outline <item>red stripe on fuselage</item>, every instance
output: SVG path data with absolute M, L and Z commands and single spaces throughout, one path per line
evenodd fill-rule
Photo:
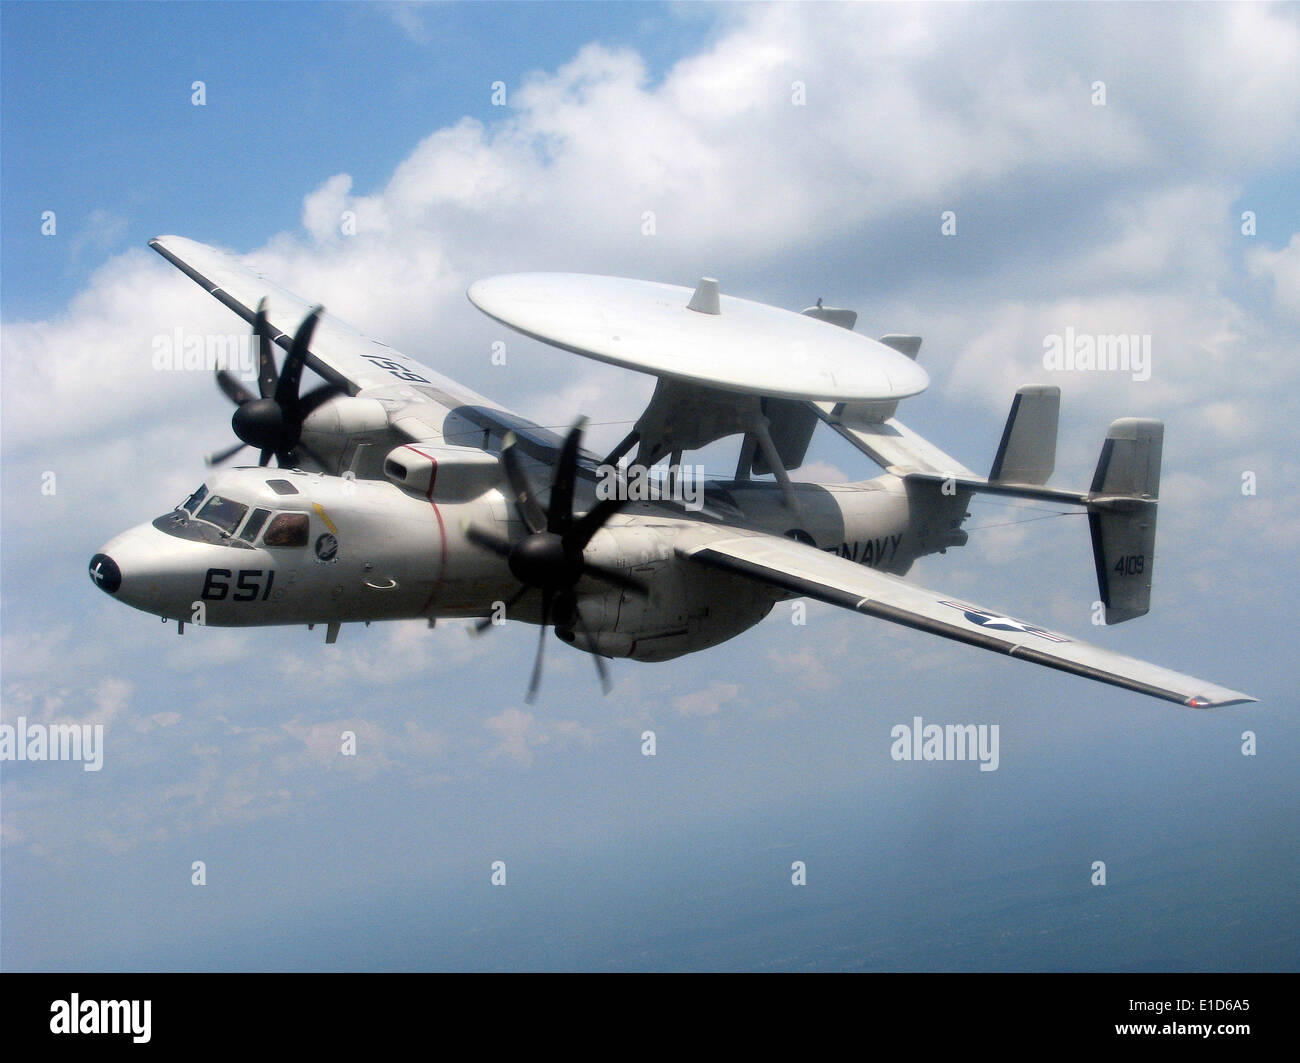
M 432 462 L 432 471 L 426 495 L 437 521 L 440 537 L 440 563 L 438 577 L 427 601 L 421 610 L 421 615 L 427 613 L 433 605 L 444 582 L 447 565 L 447 540 L 445 524 L 437 504 L 433 501 L 433 497 L 438 467 L 437 459 L 409 444 L 405 447 Z

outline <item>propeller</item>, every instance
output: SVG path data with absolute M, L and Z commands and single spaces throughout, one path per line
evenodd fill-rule
M 281 468 L 293 465 L 295 450 L 300 449 L 324 468 L 326 464 L 301 441 L 302 426 L 307 417 L 329 399 L 345 394 L 343 389 L 332 383 L 322 384 L 303 395 L 299 395 L 302 371 L 323 306 L 314 307 L 297 329 L 282 367 L 277 371 L 273 355 L 273 343 L 266 312 L 267 299 L 263 298 L 257 308 L 253 329 L 258 348 L 258 396 L 251 394 L 238 379 L 226 369 L 217 370 L 216 377 L 219 388 L 237 407 L 232 418 L 232 427 L 241 442 L 225 450 L 208 456 L 207 463 L 212 466 L 226 461 L 247 445 L 260 449 L 259 465 L 267 466 L 273 454 Z
M 647 586 L 617 570 L 585 560 L 584 550 L 598 531 L 626 502 L 612 498 L 600 501 L 582 517 L 574 517 L 573 504 L 578 455 L 586 420 L 579 418 L 563 442 L 547 508 L 543 510 L 523 468 L 513 432 L 505 436 L 501 456 L 507 481 L 528 534 L 514 542 L 469 524 L 464 531 L 468 540 L 506 560 L 513 575 L 524 585 L 506 604 L 507 611 L 533 589 L 541 592 L 542 604 L 539 642 L 526 700 L 531 705 L 539 689 L 547 627 L 579 628 L 589 646 L 594 643 L 576 603 L 575 586 L 585 576 L 640 595 L 648 594 Z M 611 687 L 603 657 L 592 654 L 603 691 L 607 693 Z M 485 619 L 475 626 L 480 634 L 493 622 Z

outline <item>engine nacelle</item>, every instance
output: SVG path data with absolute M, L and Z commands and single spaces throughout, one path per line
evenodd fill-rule
M 344 396 L 331 399 L 312 412 L 303 423 L 303 431 L 307 433 L 345 437 L 383 431 L 389 427 L 388 410 L 378 400 Z
M 498 485 L 503 477 L 498 457 L 478 449 L 424 444 L 404 444 L 390 451 L 384 462 L 384 473 L 394 483 L 406 490 L 441 503 L 465 502 L 480 496 Z
M 602 529 L 587 548 L 589 561 L 622 569 L 651 588 L 648 596 L 615 592 L 585 596 L 577 603 L 590 636 L 579 627 L 557 626 L 557 635 L 565 641 L 604 656 L 632 658 L 643 661 L 664 661 L 724 642 L 764 619 L 777 597 L 753 581 L 707 568 L 675 555 L 669 536 L 654 528 L 621 526 Z

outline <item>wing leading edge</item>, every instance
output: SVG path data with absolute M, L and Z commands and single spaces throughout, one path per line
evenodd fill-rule
M 514 431 L 528 452 L 545 460 L 559 450 L 559 436 L 516 415 L 483 396 L 381 342 L 368 337 L 335 316 L 325 312 L 319 317 L 306 360 L 308 367 L 350 394 L 383 400 L 389 409 L 391 426 L 399 439 L 435 444 L 479 446 L 487 430 L 500 435 Z M 157 253 L 250 325 L 263 298 L 274 343 L 288 350 L 295 330 L 313 308 L 306 300 L 276 284 L 229 253 L 181 236 L 156 236 L 149 244 Z
M 323 313 L 314 332 L 307 364 L 322 376 L 353 394 L 405 384 L 423 384 L 434 390 L 446 405 L 494 405 L 478 394 L 383 343 L 370 338 L 329 313 Z M 275 343 L 287 350 L 297 326 L 312 309 L 312 304 L 265 278 L 229 253 L 183 237 L 167 235 L 151 239 L 149 247 L 251 325 L 260 299 L 267 298 L 267 315 Z
M 1196 708 L 1205 708 L 1256 701 L 1253 697 L 1090 644 L 927 589 L 798 542 L 762 534 L 738 535 L 732 533 L 677 547 L 677 553 L 696 562 L 790 592 L 1020 659 Z

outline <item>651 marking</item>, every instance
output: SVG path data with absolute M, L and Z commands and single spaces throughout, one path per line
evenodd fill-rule
M 226 599 L 229 594 L 232 601 L 245 602 L 257 600 L 266 601 L 270 594 L 275 574 L 274 570 L 239 570 L 233 589 L 228 581 L 236 575 L 229 569 L 208 568 L 201 595 L 201 599 L 217 601 Z M 263 585 L 262 576 L 266 577 Z

